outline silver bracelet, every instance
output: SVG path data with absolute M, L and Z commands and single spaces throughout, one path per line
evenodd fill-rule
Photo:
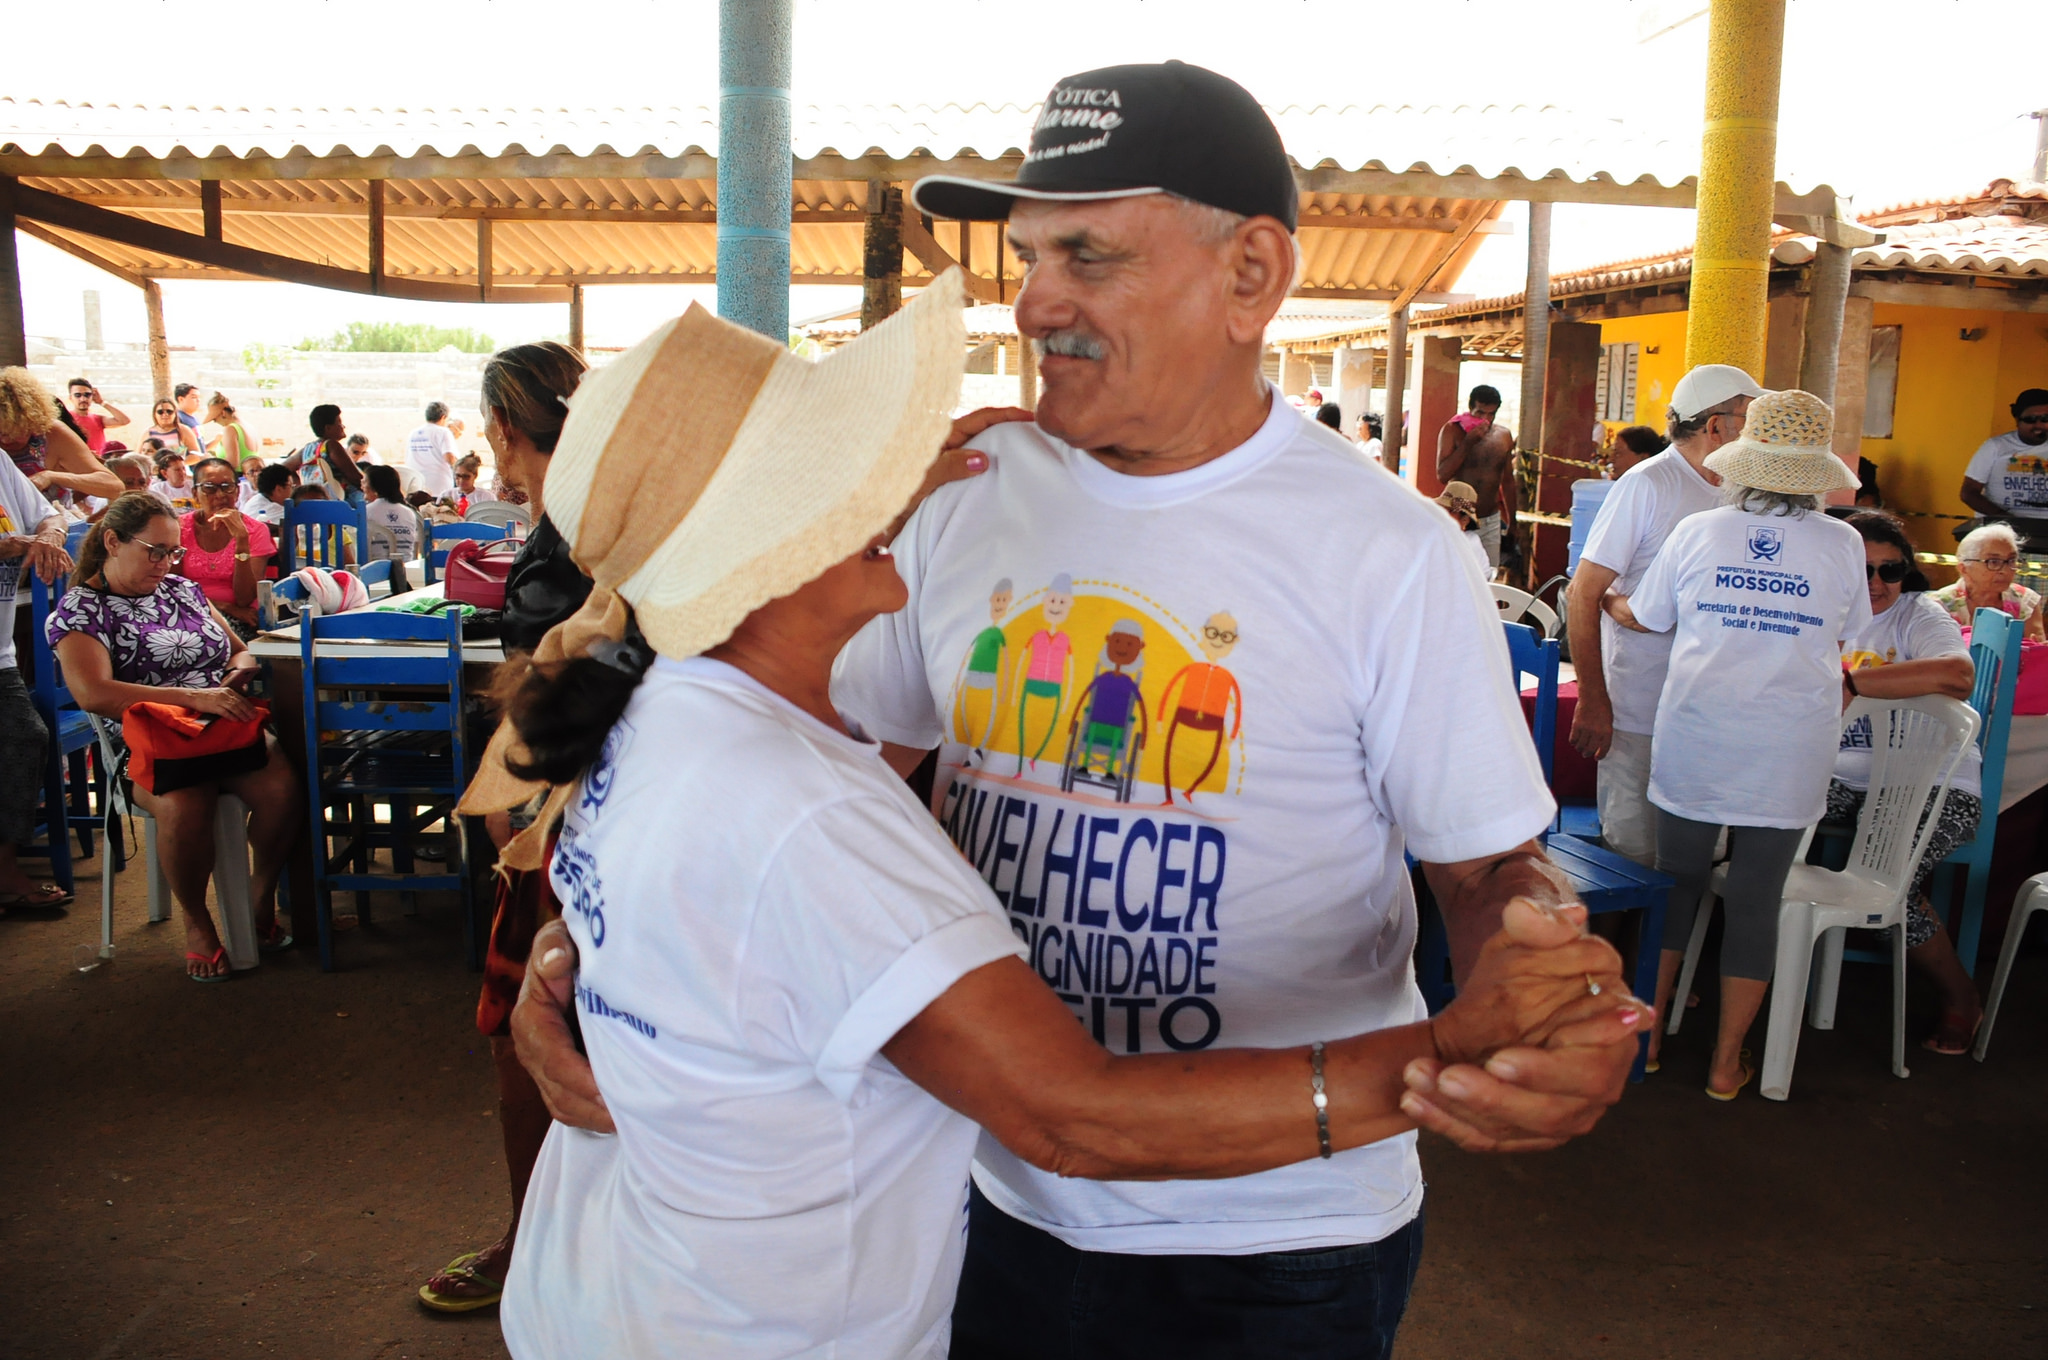
M 1315 1112 L 1316 1126 L 1321 1158 L 1328 1159 L 1333 1155 L 1329 1130 L 1328 1099 L 1325 1089 L 1324 1065 L 1325 1061 L 1325 1045 L 1323 1041 L 1314 1041 L 1311 1046 L 1311 1074 L 1312 1102 Z

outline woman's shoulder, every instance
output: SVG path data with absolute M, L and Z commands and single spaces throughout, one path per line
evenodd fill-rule
M 2022 584 L 2016 582 L 2008 590 L 2008 596 L 2022 605 L 2029 615 L 2041 605 L 2043 598 L 2041 594 Z

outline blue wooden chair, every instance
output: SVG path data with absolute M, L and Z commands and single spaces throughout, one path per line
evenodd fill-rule
M 1510 661 L 1510 679 L 1515 693 L 1520 696 L 1525 676 L 1535 679 L 1537 687 L 1531 729 L 1546 786 L 1553 782 L 1560 660 L 1560 644 L 1556 639 L 1546 637 L 1531 625 L 1506 622 L 1503 626 L 1507 641 Z
M 290 501 L 277 536 L 278 549 L 277 562 L 281 577 L 308 565 L 351 569 L 367 555 L 368 524 L 366 511 L 340 501 L 314 501 Z M 352 557 L 343 549 L 353 529 Z
M 332 894 L 337 890 L 357 892 L 360 911 L 373 890 L 456 892 L 460 898 L 470 967 L 480 969 L 482 938 L 460 822 L 453 811 L 469 776 L 463 721 L 461 617 L 458 611 L 435 617 L 360 611 L 302 620 L 300 631 L 306 759 L 320 954 L 323 970 L 333 970 Z M 414 873 L 413 839 L 437 819 L 448 825 L 445 872 Z M 352 642 L 387 647 L 388 656 L 337 656 L 322 648 Z M 372 852 L 389 848 L 393 872 L 372 873 Z M 392 805 L 392 820 L 380 826 L 370 811 L 379 802 Z
M 1965 971 L 1974 974 L 1999 815 L 1999 805 L 2020 664 L 2024 622 L 1999 610 L 1979 609 L 1972 623 L 1970 653 L 1977 672 L 1969 702 L 1979 717 L 1979 743 L 1982 760 L 1982 815 L 1974 838 L 1951 853 L 1936 870 L 1930 882 L 1930 898 L 1937 914 L 1946 925 L 1950 916 L 1954 867 L 1966 870 L 1956 951 Z
M 19 849 L 21 853 L 49 858 L 53 879 L 67 892 L 76 891 L 69 842 L 74 831 L 85 859 L 94 855 L 92 831 L 102 820 L 95 806 L 95 795 L 104 800 L 104 771 L 94 773 L 90 758 L 97 742 L 90 716 L 78 706 L 66 687 L 45 630 L 49 615 L 69 584 L 66 576 L 46 585 L 34 572 L 24 572 L 31 584 L 34 673 L 31 700 L 50 735 L 44 766 L 43 813 L 44 840 Z
M 506 526 L 464 522 L 453 524 L 432 524 L 428 526 L 428 535 L 423 554 L 424 577 L 426 585 L 434 584 L 438 578 L 438 570 L 445 566 L 448 550 L 444 545 L 460 539 L 467 539 L 490 542 L 502 541 L 509 535 Z

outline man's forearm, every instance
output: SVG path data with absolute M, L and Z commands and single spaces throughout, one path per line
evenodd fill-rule
M 1602 704 L 1608 701 L 1608 690 L 1605 682 L 1599 602 L 1597 598 L 1588 598 L 1590 592 L 1568 590 L 1566 596 L 1568 636 L 1580 703 L 1591 699 Z
M 1467 977 L 1485 941 L 1501 928 L 1501 911 L 1511 899 L 1522 896 L 1548 908 L 1565 905 L 1578 900 L 1566 874 L 1548 859 L 1537 842 L 1531 841 L 1503 854 L 1458 865 L 1424 864 L 1425 876 L 1435 896 L 1447 930 L 1454 981 Z

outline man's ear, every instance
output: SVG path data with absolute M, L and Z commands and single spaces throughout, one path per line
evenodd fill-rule
M 1236 229 L 1229 246 L 1232 274 L 1228 298 L 1229 314 L 1227 323 L 1230 339 L 1237 344 L 1262 344 L 1266 327 L 1294 287 L 1296 253 L 1293 239 L 1278 219 L 1267 216 L 1249 218 Z

